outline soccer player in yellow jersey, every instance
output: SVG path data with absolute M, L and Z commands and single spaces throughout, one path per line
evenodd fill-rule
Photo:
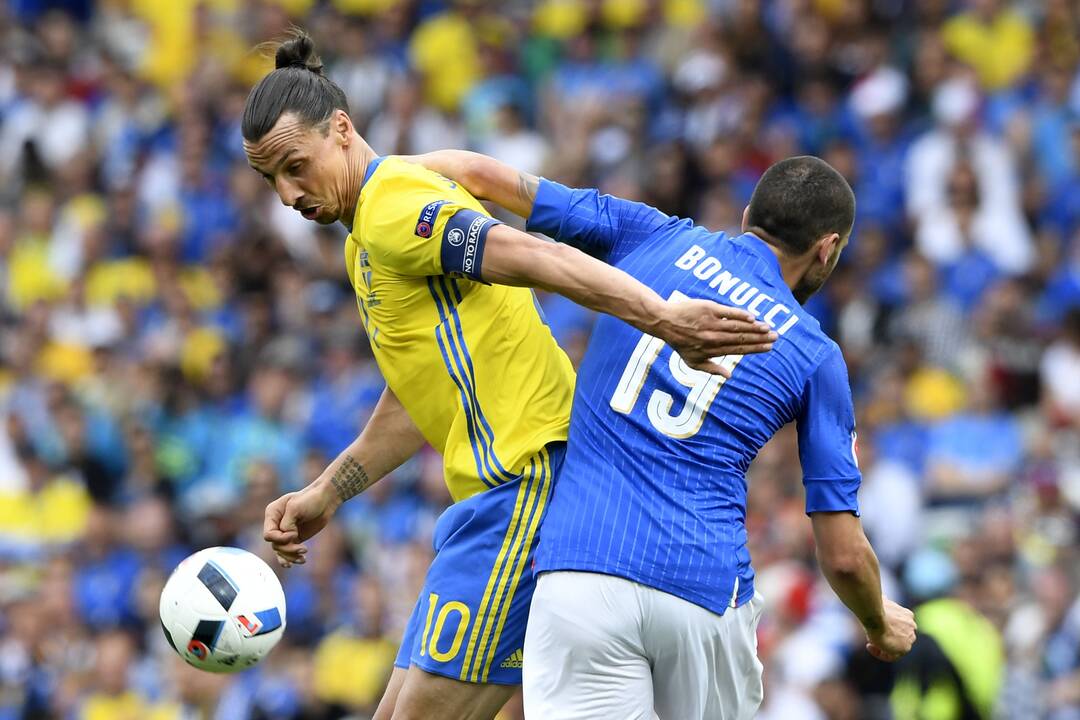
M 267 507 L 264 533 L 284 566 L 305 561 L 303 542 L 326 526 L 338 506 L 400 465 L 428 442 L 443 455 L 445 479 L 455 502 L 439 519 L 434 536 L 436 555 L 407 628 L 392 678 L 376 718 L 493 718 L 521 681 L 521 652 L 532 587 L 531 556 L 565 446 L 574 380 L 573 368 L 540 317 L 529 286 L 557 292 L 583 305 L 615 316 L 671 344 L 692 367 L 724 373 L 711 357 L 768 350 L 773 336 L 745 312 L 704 301 L 668 303 L 628 275 L 567 246 L 545 242 L 496 222 L 461 186 L 405 158 L 378 157 L 353 128 L 343 92 L 323 75 L 310 38 L 301 33 L 278 48 L 275 68 L 250 93 L 241 125 L 248 162 L 270 182 L 283 202 L 320 224 L 342 222 L 350 231 L 344 254 L 362 320 L 387 387 L 361 435 L 308 487 L 280 498 Z

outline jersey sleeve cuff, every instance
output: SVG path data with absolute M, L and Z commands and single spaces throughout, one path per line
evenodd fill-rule
M 557 182 L 542 178 L 539 184 L 532 211 L 526 223 L 526 229 L 531 232 L 538 232 L 557 238 L 563 220 L 567 213 L 573 190 Z
M 862 479 L 858 477 L 842 479 L 804 480 L 806 500 L 806 511 L 807 515 L 817 512 L 850 512 L 857 516 L 860 515 L 857 495 Z
M 443 272 L 448 275 L 456 277 L 463 277 L 482 282 L 481 271 L 486 238 L 490 228 L 503 223 L 491 217 L 470 209 L 460 209 L 448 219 L 443 230 L 441 249 L 441 260 Z

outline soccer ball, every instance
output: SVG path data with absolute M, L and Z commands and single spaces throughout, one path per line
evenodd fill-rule
M 252 553 L 233 547 L 214 547 L 194 553 L 180 563 L 166 582 L 160 598 L 159 613 L 164 634 L 172 648 L 190 665 L 209 672 L 228 673 L 245 669 L 259 662 L 283 636 L 286 618 L 284 593 L 279 580 L 268 565 Z

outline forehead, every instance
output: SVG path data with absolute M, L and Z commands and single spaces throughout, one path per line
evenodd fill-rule
M 315 130 L 301 121 L 292 114 L 284 114 L 264 136 L 257 141 L 251 142 L 245 139 L 242 144 L 250 164 L 257 168 L 269 168 L 281 157 L 290 150 L 298 150 L 305 146 L 310 134 Z

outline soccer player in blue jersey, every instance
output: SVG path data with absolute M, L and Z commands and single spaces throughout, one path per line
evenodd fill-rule
M 796 421 L 806 499 L 822 569 L 831 586 L 864 626 L 869 651 L 882 660 L 895 660 L 909 650 L 916 634 L 912 613 L 882 596 L 877 560 L 858 519 L 857 491 L 861 480 L 855 450 L 855 421 L 846 368 L 839 348 L 801 306 L 827 280 L 848 240 L 856 202 L 847 181 L 830 165 L 814 157 L 794 157 L 771 166 L 756 186 L 738 238 L 711 232 L 638 203 L 522 175 L 489 158 L 451 151 L 420 157 L 426 165 L 528 219 L 528 226 L 619 267 L 669 300 L 708 299 L 747 309 L 780 335 L 771 353 L 717 359 L 731 369 L 730 379 L 692 369 L 666 344 L 612 317 L 599 317 L 579 372 L 565 463 L 542 529 L 534 566 L 540 575 L 531 606 L 524 655 L 525 709 L 528 718 L 652 718 L 654 710 L 663 719 L 752 718 L 762 700 L 761 665 L 756 656 L 755 631 L 761 608 L 746 542 L 746 470 L 762 446 L 786 423 Z

